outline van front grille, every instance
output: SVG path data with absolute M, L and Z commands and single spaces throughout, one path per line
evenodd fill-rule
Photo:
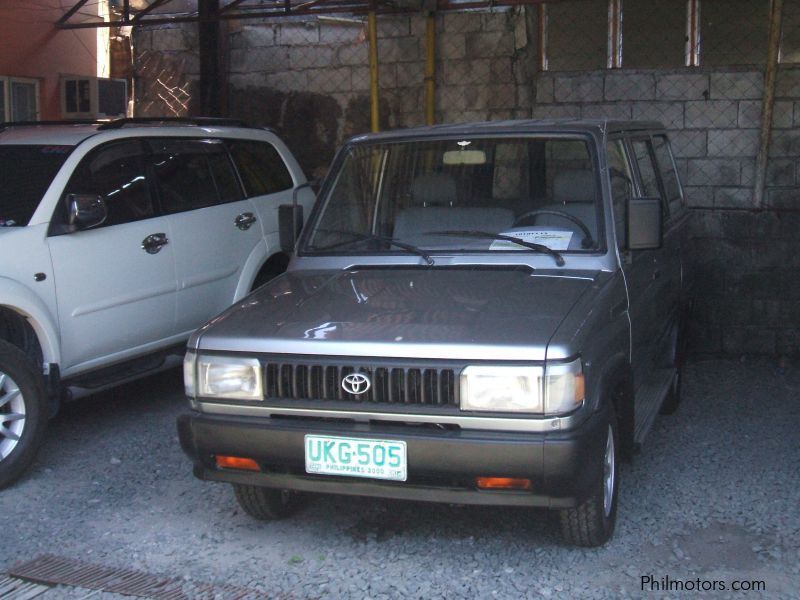
M 341 402 L 372 404 L 424 405 L 458 407 L 456 370 L 450 367 L 430 366 L 363 366 L 355 364 L 322 364 L 266 361 L 264 365 L 265 400 L 297 400 Z M 370 383 L 369 388 L 363 393 L 356 394 L 346 391 L 342 384 L 345 376 L 358 373 L 366 376 Z

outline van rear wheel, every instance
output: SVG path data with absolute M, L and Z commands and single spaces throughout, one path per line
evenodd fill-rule
M 42 442 L 47 424 L 47 397 L 42 376 L 36 370 L 30 360 L 21 350 L 5 341 L 0 340 L 0 489 L 9 485 L 21 476 L 33 461 Z
M 679 324 L 674 327 L 670 344 L 670 355 L 672 366 L 675 370 L 675 375 L 665 398 L 660 409 L 660 414 L 669 415 L 674 413 L 678 408 L 681 402 L 682 373 L 684 360 L 684 344 L 683 327 Z

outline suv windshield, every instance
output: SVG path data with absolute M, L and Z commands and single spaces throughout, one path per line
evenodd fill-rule
M 26 226 L 56 174 L 72 150 L 72 146 L 10 145 L 0 145 L 0 226 Z
M 581 137 L 503 137 L 458 138 L 355 145 L 346 148 L 319 214 L 308 235 L 304 250 L 312 254 L 399 253 L 398 242 L 425 252 L 532 252 L 536 244 L 563 253 L 594 251 L 598 248 L 600 205 L 599 180 L 588 142 Z M 522 246 L 509 237 L 529 243 Z

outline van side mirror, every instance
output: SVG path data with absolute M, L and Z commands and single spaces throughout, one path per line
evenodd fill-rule
M 96 227 L 104 223 L 108 216 L 108 211 L 107 206 L 103 198 L 99 195 L 87 194 L 67 194 L 66 199 L 68 210 L 68 224 L 76 227 L 79 229 L 88 229 Z
M 295 187 L 293 191 L 293 203 L 290 205 L 280 205 L 278 214 L 279 226 L 279 243 L 282 251 L 286 253 L 290 253 L 294 251 L 295 246 L 303 227 L 303 206 L 298 203 L 299 191 L 305 188 L 309 188 L 316 194 L 320 183 L 320 179 L 313 179 Z
M 662 208 L 660 198 L 629 198 L 627 205 L 627 217 L 626 221 L 627 231 L 627 248 L 632 250 L 641 249 L 655 249 L 661 247 L 663 235 Z
M 294 252 L 295 244 L 303 227 L 303 206 L 299 204 L 285 204 L 278 207 L 279 235 L 279 241 L 282 252 L 289 253 Z

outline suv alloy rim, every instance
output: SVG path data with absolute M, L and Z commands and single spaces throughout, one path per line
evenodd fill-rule
M 609 426 L 605 452 L 604 469 L 604 512 L 606 517 L 609 517 L 612 509 L 613 496 L 615 479 L 615 453 L 613 431 L 611 426 Z
M 18 444 L 25 426 L 25 402 L 17 384 L 7 374 L 0 371 L 0 460 L 7 458 Z

